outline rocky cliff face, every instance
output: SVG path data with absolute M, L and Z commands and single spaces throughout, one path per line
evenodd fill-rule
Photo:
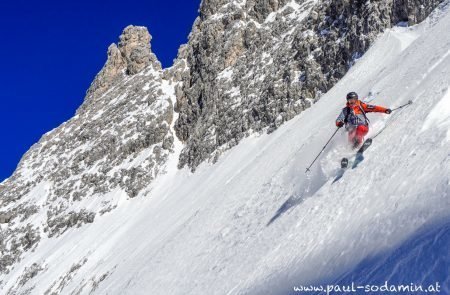
M 342 78 L 354 62 L 368 49 L 379 33 L 400 22 L 414 24 L 421 21 L 442 1 L 409 0 L 359 1 L 340 0 L 335 1 L 301 0 L 239 0 L 232 1 L 204 0 L 200 9 L 200 16 L 195 23 L 189 41 L 180 58 L 186 61 L 188 70 L 183 75 L 183 88 L 177 92 L 177 110 L 180 114 L 176 124 L 177 136 L 187 143 L 180 157 L 179 167 L 187 165 L 193 170 L 206 159 L 215 160 L 221 152 L 235 145 L 244 137 L 253 132 L 271 131 L 309 106 Z
M 12 177 L 0 184 L 0 224 L 5 224 L 0 229 L 0 274 L 8 271 L 24 254 L 37 247 L 41 238 L 56 237 L 70 228 L 93 222 L 95 218 L 117 207 L 121 199 L 150 194 L 152 181 L 165 170 L 169 156 L 179 157 L 179 167 L 189 166 L 193 170 L 205 160 L 216 160 L 225 151 L 253 132 L 270 132 L 308 107 L 341 78 L 358 57 L 364 53 L 380 32 L 400 22 L 416 23 L 424 19 L 441 1 L 437 0 L 324 1 L 314 0 L 204 0 L 200 7 L 200 14 L 195 22 L 187 44 L 180 48 L 178 58 L 171 69 L 163 71 L 150 46 L 151 36 L 145 28 L 130 26 L 125 29 L 118 43 L 110 46 L 106 63 L 89 88 L 84 102 L 72 119 L 48 133 L 24 156 Z M 173 133 L 174 110 L 178 117 L 174 129 L 177 137 L 185 144 L 181 154 L 174 153 L 175 137 Z M 24 271 L 25 278 L 39 270 L 39 265 Z
M 170 128 L 173 118 L 173 106 L 170 98 L 172 89 L 169 81 L 162 79 L 162 68 L 150 48 L 150 35 L 144 27 L 128 26 L 120 37 L 118 47 L 114 44 L 109 47 L 107 62 L 95 79 L 87 93 L 86 99 L 74 118 L 48 133 L 26 153 L 13 176 L 0 185 L 0 219 L 9 223 L 0 240 L 0 272 L 3 272 L 18 259 L 23 251 L 29 250 L 36 246 L 43 234 L 50 237 L 61 234 L 69 228 L 94 221 L 95 217 L 115 208 L 120 197 L 134 197 L 145 189 L 148 185 L 162 170 L 169 154 L 173 149 L 174 138 Z M 88 209 L 93 204 L 99 204 L 100 210 L 94 212 Z

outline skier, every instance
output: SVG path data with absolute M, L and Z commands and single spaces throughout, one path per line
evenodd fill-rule
M 369 129 L 369 121 L 365 113 L 373 112 L 377 112 L 389 114 L 393 111 L 391 109 L 382 107 L 380 106 L 370 105 L 360 101 L 356 92 L 351 92 L 347 94 L 347 104 L 338 117 L 336 121 L 336 125 L 339 129 L 345 125 L 348 132 L 348 138 L 351 145 L 355 148 L 359 147 L 362 143 L 364 139 L 364 136 L 368 133 Z

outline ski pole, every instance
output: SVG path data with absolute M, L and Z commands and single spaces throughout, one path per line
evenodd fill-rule
M 394 111 L 400 109 L 409 105 L 413 103 L 412 100 L 409 100 L 408 103 L 405 104 L 394 109 L 391 110 Z
M 340 128 L 339 126 L 330 138 L 322 149 L 320 153 L 317 156 L 306 170 L 305 173 L 309 172 L 311 167 L 312 167 L 312 166 L 323 152 L 332 139 L 336 134 L 339 130 Z
M 390 124 L 391 123 L 392 125 L 392 121 L 389 123 L 388 121 L 387 125 L 384 126 L 376 135 L 371 138 L 374 139 L 380 135 Z M 405 104 L 392 110 L 392 111 L 400 109 L 412 104 L 413 103 L 412 100 L 409 100 L 408 103 Z

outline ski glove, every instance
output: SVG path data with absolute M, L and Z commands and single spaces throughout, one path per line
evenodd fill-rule
M 344 122 L 340 121 L 337 121 L 336 124 L 337 127 L 340 128 L 344 126 Z
M 392 110 L 390 109 L 386 109 L 385 112 L 387 114 L 391 114 L 392 112 Z

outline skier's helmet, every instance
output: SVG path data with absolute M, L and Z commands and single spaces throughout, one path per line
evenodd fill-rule
M 347 100 L 354 99 L 358 99 L 358 94 L 355 92 L 351 92 L 347 94 L 346 98 Z

